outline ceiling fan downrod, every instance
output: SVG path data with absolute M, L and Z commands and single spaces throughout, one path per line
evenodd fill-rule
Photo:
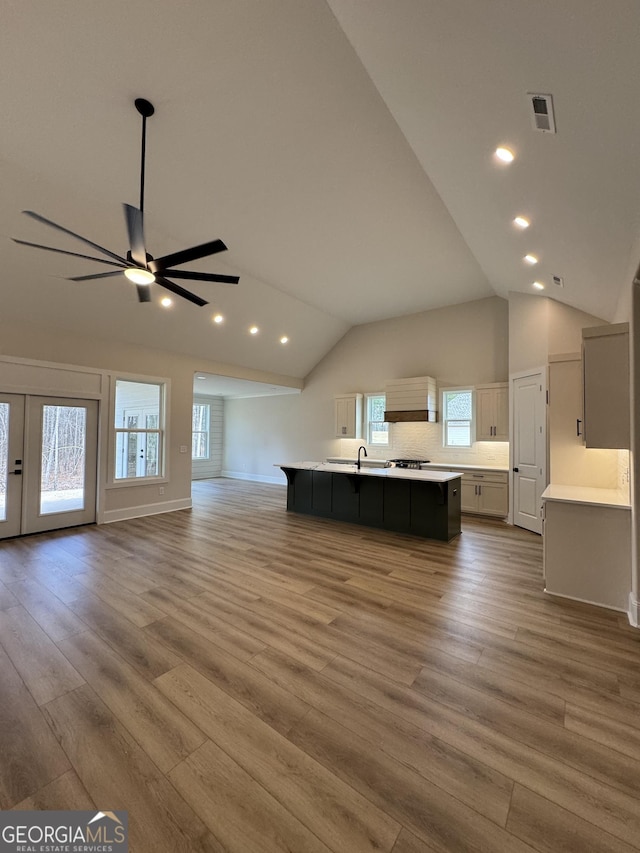
M 140 191 L 140 200 L 139 209 L 141 214 L 143 214 L 144 208 L 145 168 L 146 152 L 146 120 L 154 114 L 155 110 L 153 105 L 147 100 L 142 98 L 137 98 L 134 103 L 137 110 L 142 117 L 141 164 Z

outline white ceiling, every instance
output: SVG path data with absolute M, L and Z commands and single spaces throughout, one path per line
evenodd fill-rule
M 249 398 L 267 396 L 272 396 L 301 393 L 301 389 L 273 384 L 235 378 L 227 376 L 204 373 L 199 373 L 194 376 L 194 394 L 206 396 L 217 396 L 229 399 Z
M 531 292 L 531 280 L 563 275 L 566 287 L 544 292 L 605 319 L 613 318 L 622 286 L 629 286 L 640 229 L 640 171 L 637 156 L 640 4 L 635 0 L 393 0 L 192 0 L 188 5 L 166 0 L 46 0 L 5 0 L 0 38 L 0 170 L 1 320 L 21 320 L 193 354 L 199 358 L 302 378 L 352 325 L 508 292 Z M 121 254 L 127 250 L 121 203 L 138 203 L 140 119 L 132 104 L 136 97 L 147 97 L 157 108 L 148 125 L 145 221 L 148 248 L 155 256 L 221 237 L 230 251 L 190 266 L 200 270 L 241 275 L 239 287 L 193 283 L 193 290 L 211 301 L 204 309 L 180 300 L 169 310 L 139 302 L 124 278 L 77 284 L 64 277 L 105 270 L 94 263 L 17 246 L 12 236 L 84 253 L 84 246 L 19 214 L 30 208 Z M 559 133 L 547 135 L 532 131 L 526 92 L 553 93 Z M 498 167 L 491 153 L 500 142 L 510 145 L 518 157 L 510 167 Z M 510 222 L 517 213 L 531 216 L 529 231 L 517 234 Z M 531 250 L 541 257 L 534 274 L 521 260 Z M 217 310 L 227 318 L 220 327 L 210 321 Z M 255 337 L 246 332 L 253 322 L 261 328 Z

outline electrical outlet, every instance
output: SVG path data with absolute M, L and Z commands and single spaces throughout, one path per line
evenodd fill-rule
M 180 453 L 186 453 L 188 449 L 186 445 L 181 445 L 179 449 Z
M 160 488 L 159 486 L 159 493 L 160 495 L 164 495 L 165 491 L 165 489 L 162 485 Z

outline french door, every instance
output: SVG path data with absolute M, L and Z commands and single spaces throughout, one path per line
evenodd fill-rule
M 0 539 L 19 535 L 56 529 L 94 522 L 96 517 L 98 402 L 94 401 L 24 395 L 0 394 Z

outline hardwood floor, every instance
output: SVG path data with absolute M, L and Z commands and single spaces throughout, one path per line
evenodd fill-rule
M 226 480 L 194 483 L 194 510 L 11 540 L 0 545 L 0 809 L 128 809 L 131 851 L 210 851 L 214 853 L 434 853 L 570 853 L 640 850 L 640 633 L 629 628 L 623 615 L 543 595 L 541 538 L 494 521 L 464 519 L 462 536 L 448 544 L 285 513 L 285 488 Z

